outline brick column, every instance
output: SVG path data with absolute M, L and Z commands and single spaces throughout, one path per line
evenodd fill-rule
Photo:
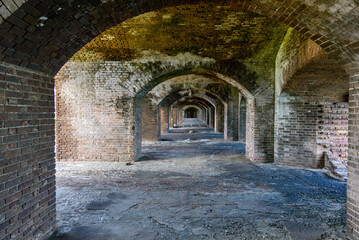
M 147 141 L 157 141 L 158 139 L 157 125 L 158 123 L 158 115 L 157 117 L 158 112 L 157 105 L 153 103 L 150 99 L 146 98 L 145 97 L 142 101 L 142 140 Z
M 238 125 L 239 111 L 238 113 L 239 103 L 238 92 L 236 91 L 232 91 L 232 98 L 228 103 L 227 122 L 227 139 L 236 141 L 237 139 L 238 141 Z
M 159 107 L 160 111 L 159 119 L 160 121 L 160 133 L 168 133 L 168 128 L 169 114 L 169 110 L 167 106 L 161 106 Z
M 56 222 L 55 191 L 55 156 L 54 149 L 55 143 L 54 128 L 54 86 L 52 77 L 41 73 L 32 71 L 7 64 L 0 64 L 0 204 L 0 239 L 45 239 L 51 235 L 55 229 Z
M 216 132 L 223 133 L 224 131 L 224 123 L 225 125 L 224 118 L 225 110 L 223 105 L 221 104 L 219 104 L 216 109 Z
M 351 77 L 349 89 L 349 138 L 348 167 L 347 194 L 347 234 L 350 239 L 359 239 L 359 133 L 359 71 L 355 77 Z
M 117 161 L 128 162 L 133 160 L 140 153 L 141 145 L 141 123 L 141 103 L 135 104 L 134 94 L 123 87 L 112 83 L 107 72 L 102 72 L 96 76 L 99 67 L 97 63 L 84 63 L 68 62 L 56 76 L 56 103 L 57 119 L 56 120 L 57 161 Z M 136 129 L 136 138 L 134 135 Z
M 246 106 L 246 102 L 245 98 L 242 98 L 241 101 L 240 105 L 239 120 L 239 140 L 245 142 L 246 140 Z

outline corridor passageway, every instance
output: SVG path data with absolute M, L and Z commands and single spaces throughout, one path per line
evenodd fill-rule
M 359 240 L 359 0 L 233 0 L 215 1 L 179 0 L 175 1 L 157 0 L 8 0 L 0 2 L 0 240 L 48 240 L 59 230 L 58 239 L 130 239 L 219 239 L 344 239 Z
M 178 128 L 197 128 L 195 127 L 202 128 L 209 128 L 209 126 L 205 123 L 197 118 L 185 118 L 179 122 L 175 127 Z

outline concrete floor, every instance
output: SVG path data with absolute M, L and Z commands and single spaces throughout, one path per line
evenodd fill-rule
M 161 141 L 169 141 L 184 140 L 188 139 L 191 140 L 208 139 L 212 139 L 216 138 L 219 139 L 223 139 L 225 134 L 221 133 L 216 133 L 213 128 L 209 128 L 207 124 L 206 124 L 202 121 L 196 118 L 185 118 L 178 123 L 175 128 L 170 128 L 168 133 L 161 133 L 160 137 Z
M 177 125 L 176 123 L 176 128 L 194 128 L 199 127 L 208 128 L 208 125 L 204 122 L 201 120 L 197 118 L 183 118 Z
M 203 240 L 212 239 L 224 240 L 229 239 L 345 239 L 345 207 L 346 183 L 328 177 L 322 172 L 276 166 L 272 164 L 252 164 L 243 157 L 244 144 L 214 139 L 193 141 L 189 140 L 145 143 L 144 150 L 148 160 L 128 165 L 123 163 L 63 162 L 57 164 L 57 222 L 59 230 L 55 239 L 114 240 L 122 240 L 181 239 L 186 240 L 199 239 Z

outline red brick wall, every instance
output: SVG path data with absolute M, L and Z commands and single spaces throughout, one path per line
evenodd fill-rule
M 46 239 L 55 229 L 56 214 L 55 209 L 55 177 L 54 144 L 54 96 L 53 91 L 54 87 L 52 77 L 36 72 L 27 70 L 11 65 L 0 64 L 0 239 Z
M 324 151 L 326 153 L 329 161 L 325 161 L 326 168 L 331 170 L 336 167 L 331 165 L 335 162 L 335 166 L 342 168 L 347 167 L 348 155 L 348 125 L 349 109 L 347 101 L 342 103 L 328 104 L 321 104 L 321 110 L 319 116 L 317 140 L 319 145 L 318 150 L 318 154 L 323 155 Z
M 351 78 L 349 92 L 349 125 L 348 134 L 349 138 L 348 169 L 347 192 L 347 233 L 350 239 L 359 239 L 359 185 L 358 187 L 359 179 L 359 156 L 358 152 L 359 138 L 358 134 L 359 130 L 359 89 L 359 61 L 355 63 L 348 64 L 348 71 L 354 75 Z
M 134 157 L 134 120 L 133 116 L 134 112 L 134 98 L 127 90 L 111 82 L 111 84 L 106 71 L 101 72 L 104 75 L 96 75 L 97 68 L 97 64 L 68 63 L 58 74 L 55 80 L 56 92 L 56 131 L 57 161 L 133 161 Z
M 317 102 L 307 102 L 306 99 L 296 99 L 288 97 L 281 97 L 277 105 L 276 114 L 276 145 L 275 160 L 277 164 L 312 168 L 316 168 L 322 165 L 317 156 L 317 124 L 319 111 L 320 109 Z
M 168 126 L 169 114 L 169 110 L 168 106 L 159 106 L 160 112 L 159 121 L 160 119 L 160 133 L 168 133 Z
M 158 108 L 156 104 L 152 102 L 150 98 L 146 97 L 142 100 L 142 117 L 141 115 L 142 123 L 142 140 L 145 141 L 157 141 L 159 136 L 158 135 L 157 125 L 158 117 Z
M 0 57 L 2 60 L 23 66 L 42 68 L 52 73 L 57 72 L 60 66 L 87 41 L 110 26 L 116 24 L 127 18 L 162 7 L 161 1 L 155 1 L 148 5 L 142 1 L 133 2 L 129 1 L 124 4 L 116 1 L 93 1 L 93 5 L 85 11 L 87 4 L 83 4 L 78 8 L 70 5 L 74 2 L 69 1 L 61 5 L 52 1 L 38 1 L 28 0 L 24 5 L 22 1 L 1 1 L 1 23 L 2 39 L 0 48 L 2 53 Z M 357 5 L 354 0 L 346 1 L 329 0 L 322 1 L 320 7 L 316 4 L 305 3 L 304 1 L 240 1 L 232 6 L 243 10 L 254 11 L 290 25 L 314 40 L 329 52 L 339 55 L 344 59 L 343 63 L 348 65 L 348 71 L 352 76 L 350 100 L 350 127 L 349 131 L 350 151 L 350 175 L 348 183 L 348 234 L 353 238 L 359 238 L 359 216 L 357 206 L 359 201 L 357 184 L 359 180 L 358 175 L 358 155 L 357 151 L 358 139 L 358 104 L 359 100 L 358 93 L 358 43 L 357 36 L 359 31 L 357 21 Z M 50 20 L 46 23 L 46 27 L 36 28 L 36 23 L 45 24 L 35 20 L 42 16 L 57 16 L 54 11 L 60 7 L 67 10 L 59 13 L 56 21 Z M 58 30 L 67 26 L 71 22 L 71 31 Z M 181 4 L 188 1 L 173 1 L 167 5 Z M 91 28 L 87 28 L 90 22 L 95 25 Z M 10 128 L 10 126 L 3 126 L 2 128 Z M 132 12 L 127 9 L 134 9 Z M 20 7 L 20 11 L 15 11 Z
M 347 137 L 348 119 L 348 107 L 347 103 L 318 102 L 320 99 L 301 97 L 286 96 L 281 96 L 278 102 L 276 112 L 276 152 L 275 159 L 278 164 L 312 168 L 324 168 L 325 162 L 324 151 L 331 157 L 335 157 L 342 161 L 345 165 L 347 161 L 347 153 L 348 141 Z
M 141 68 L 136 68 L 135 72 L 130 69 L 135 68 L 136 62 L 129 62 L 125 63 L 112 61 L 95 63 L 77 62 L 69 62 L 58 74 L 56 79 L 57 135 L 57 160 L 62 161 L 132 161 L 140 152 L 140 139 L 133 135 L 140 136 L 137 130 L 141 128 L 134 115 L 140 115 L 134 111 L 133 97 L 141 98 L 146 95 L 146 91 L 152 89 L 157 81 L 163 81 L 168 76 L 170 80 L 174 76 L 172 71 L 181 72 L 175 68 L 181 69 L 187 60 L 178 61 L 177 57 L 173 57 L 174 61 L 164 61 L 155 74 L 151 74 L 150 68 L 154 63 L 150 60 Z M 260 162 L 273 162 L 274 150 L 273 146 L 274 134 L 274 122 L 273 118 L 274 106 L 273 86 L 269 86 L 267 82 L 263 81 L 251 91 L 260 92 L 247 103 L 247 156 L 252 160 Z M 230 68 L 225 69 L 229 76 L 234 75 L 237 80 L 227 77 L 225 72 L 221 74 L 209 72 L 216 80 L 229 83 L 218 88 L 213 85 L 213 91 L 224 92 L 237 88 L 244 92 L 246 82 L 237 76 L 239 69 L 247 67 L 235 62 Z M 227 115 L 224 120 L 228 120 L 225 137 L 237 139 L 238 131 L 238 101 L 231 106 L 228 105 Z M 268 72 L 268 79 L 274 79 L 274 68 Z M 223 62 L 216 66 L 208 66 L 221 71 Z M 232 92 L 228 92 L 227 97 L 233 94 L 233 98 L 238 99 Z M 160 125 L 165 127 L 167 120 Z M 250 97 L 252 93 L 248 92 L 246 97 Z M 229 103 L 232 99 L 223 99 Z M 234 134 L 228 132 L 233 128 Z M 200 60 L 197 64 L 203 64 Z M 254 72 L 252 77 L 256 78 Z
M 326 52 L 317 44 L 301 34 L 291 28 L 290 28 L 287 33 L 282 43 L 276 58 L 276 75 L 275 92 L 278 97 L 287 83 L 298 70 L 312 62 L 319 59 L 323 59 L 327 58 Z

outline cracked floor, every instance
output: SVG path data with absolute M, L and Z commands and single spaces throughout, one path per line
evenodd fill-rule
M 231 239 L 345 239 L 345 207 L 346 183 L 327 177 L 324 172 L 277 166 L 273 164 L 253 164 L 244 158 L 244 145 L 236 142 L 228 142 L 218 139 L 210 140 L 190 140 L 150 142 L 144 144 L 144 151 L 147 161 L 135 162 L 131 166 L 123 163 L 79 162 L 57 162 L 57 217 L 58 231 L 54 239 L 115 240 L 123 240 L 179 239 L 188 240 L 197 239 L 201 240 L 214 239 L 222 240 Z

